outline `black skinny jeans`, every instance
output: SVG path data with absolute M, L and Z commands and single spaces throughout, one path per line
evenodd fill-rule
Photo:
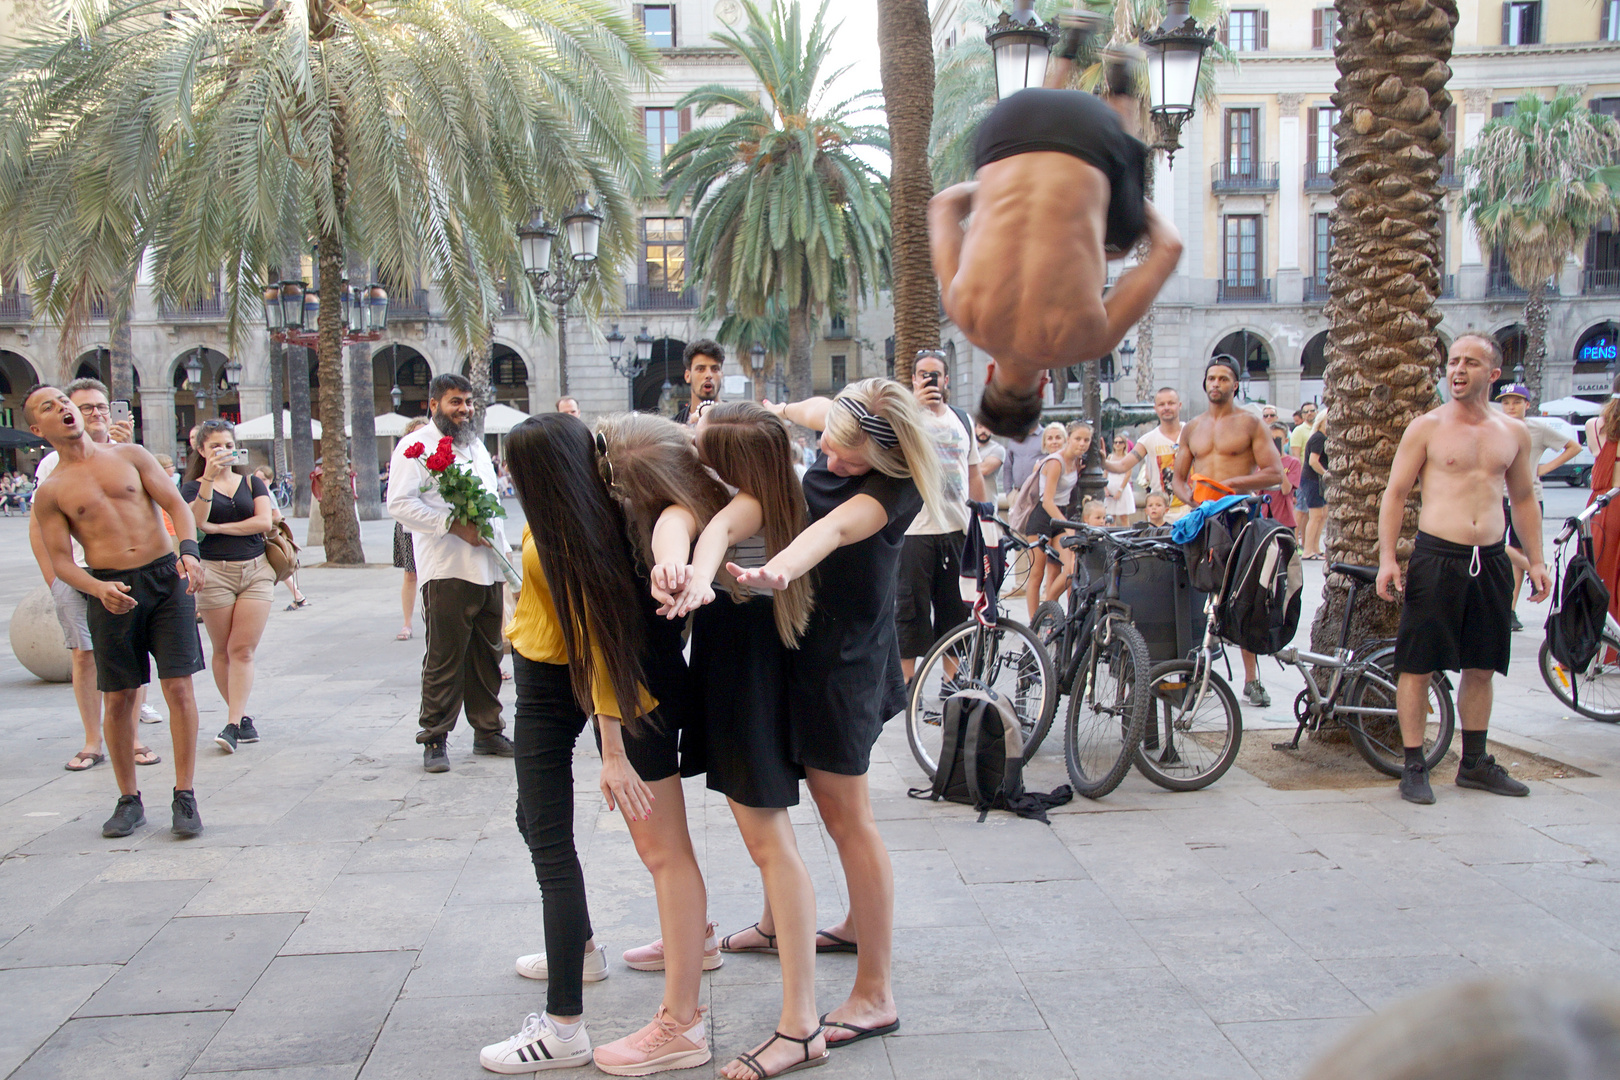
M 517 826 L 530 850 L 543 900 L 544 937 L 548 962 L 547 1011 L 556 1017 L 582 1014 L 582 974 L 585 943 L 592 937 L 582 870 L 574 844 L 574 789 L 571 763 L 574 747 L 587 719 L 574 700 L 567 666 L 535 662 L 513 651 L 516 706 L 514 712 L 515 767 L 518 785 Z

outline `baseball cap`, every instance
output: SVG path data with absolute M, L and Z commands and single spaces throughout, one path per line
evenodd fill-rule
M 1510 396 L 1517 396 L 1529 401 L 1531 396 L 1527 388 L 1521 384 L 1510 384 L 1502 389 L 1496 396 L 1496 400 L 1500 401 L 1504 398 Z

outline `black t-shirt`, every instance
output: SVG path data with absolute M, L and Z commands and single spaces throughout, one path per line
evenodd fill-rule
M 254 517 L 254 498 L 269 497 L 268 490 L 260 476 L 241 477 L 234 498 L 225 495 L 217 489 L 213 491 L 208 520 L 215 525 L 245 521 Z M 202 559 L 213 561 L 243 561 L 264 555 L 265 543 L 263 534 L 240 536 L 210 533 L 203 536 L 199 545 Z M 201 482 L 193 479 L 182 486 L 182 497 L 189 504 L 195 502 Z
M 853 477 L 841 477 L 828 470 L 825 454 L 820 452 L 802 482 L 810 519 L 816 521 L 856 495 L 865 494 L 877 500 L 888 514 L 887 524 L 870 538 L 836 549 L 817 566 L 815 604 L 817 610 L 854 619 L 876 617 L 885 606 L 892 606 L 894 582 L 906 530 L 924 503 L 912 479 L 890 477 L 875 470 Z
M 1305 449 L 1305 460 L 1303 464 L 1303 476 L 1308 482 L 1320 483 L 1322 474 L 1312 468 L 1310 464 L 1310 458 L 1312 454 L 1317 455 L 1322 462 L 1325 469 L 1329 464 L 1327 453 L 1325 432 L 1318 431 L 1312 434 L 1307 441 Z

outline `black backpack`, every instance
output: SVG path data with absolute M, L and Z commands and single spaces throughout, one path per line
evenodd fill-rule
M 1073 792 L 1067 784 L 1047 794 L 1025 792 L 1022 779 L 1023 758 L 1022 727 L 1008 700 L 990 690 L 963 690 L 946 699 L 942 719 L 942 749 L 932 787 L 909 790 L 911 797 L 950 801 L 969 805 L 980 811 L 981 823 L 992 808 L 1049 823 L 1046 810 L 1070 802 Z
M 1286 647 L 1296 634 L 1301 613 L 1303 574 L 1295 532 L 1272 519 L 1255 517 L 1242 526 L 1231 551 L 1216 613 L 1220 637 L 1256 655 L 1272 655 Z
M 1609 591 L 1596 570 L 1592 557 L 1591 537 L 1581 537 L 1577 542 L 1574 552 L 1560 571 L 1553 593 L 1553 605 L 1545 624 L 1546 642 L 1553 657 L 1567 669 L 1583 675 L 1600 650 L 1610 598 Z M 1571 680 L 1570 686 L 1573 699 L 1579 681 Z
M 1222 586 L 1236 537 L 1243 527 L 1248 512 L 1240 507 L 1214 514 L 1206 518 L 1198 534 L 1183 546 L 1190 583 L 1195 590 L 1205 593 L 1216 593 Z

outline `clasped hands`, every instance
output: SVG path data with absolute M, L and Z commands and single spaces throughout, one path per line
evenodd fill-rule
M 689 564 L 662 563 L 653 567 L 650 576 L 651 595 L 659 602 L 658 614 L 672 620 L 682 618 L 714 600 L 715 594 L 712 577 L 705 577 Z M 780 592 L 788 586 L 788 578 L 785 573 L 771 570 L 769 566 L 747 569 L 728 561 L 725 568 L 740 585 L 750 588 L 765 588 Z

